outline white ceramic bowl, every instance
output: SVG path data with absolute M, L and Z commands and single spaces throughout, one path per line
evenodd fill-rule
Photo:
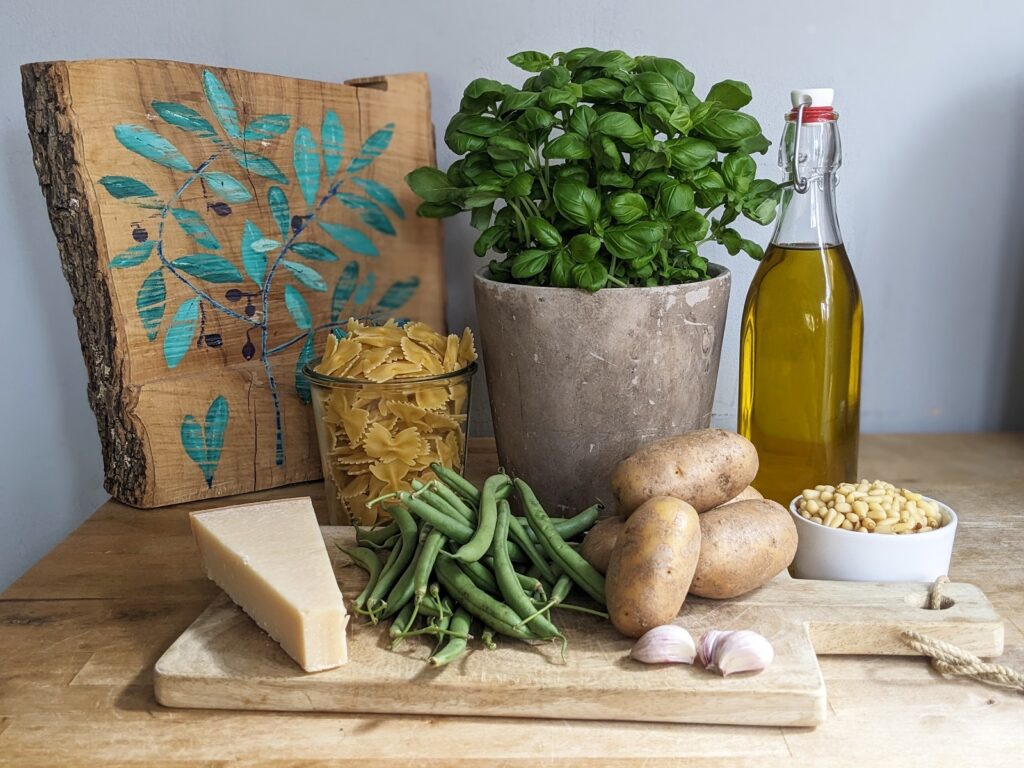
M 957 516 L 953 510 L 941 502 L 931 499 L 941 513 L 944 524 L 935 531 L 902 535 L 863 533 L 828 527 L 805 519 L 798 512 L 799 495 L 790 504 L 789 510 L 795 522 L 798 534 L 798 549 L 792 565 L 794 576 L 798 578 L 826 580 L 888 582 L 906 581 L 931 582 L 948 571 L 957 525 Z

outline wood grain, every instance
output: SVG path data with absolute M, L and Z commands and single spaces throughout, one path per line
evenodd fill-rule
M 153 696 L 151 667 L 217 593 L 202 575 L 188 529 L 187 512 L 223 503 L 208 500 L 144 513 L 110 501 L 72 535 L 0 596 L 0 718 L 8 722 L 0 737 L 0 760 L 5 766 L 194 765 L 293 766 L 305 765 L 527 766 L 736 766 L 849 765 L 1016 766 L 1024 747 L 1024 697 L 964 680 L 944 680 L 919 657 L 823 656 L 819 660 L 829 693 L 828 719 L 816 729 L 484 718 L 173 710 L 158 706 Z M 980 585 L 1006 623 L 1004 663 L 1024 669 L 1024 514 L 1018 502 L 1024 490 L 1024 434 L 975 435 L 863 436 L 861 472 L 916 489 L 950 504 L 961 518 L 950 574 L 954 580 Z M 468 471 L 477 479 L 497 465 L 492 444 L 474 441 Z M 237 501 L 305 494 L 313 496 L 318 513 L 325 513 L 320 483 L 247 495 Z
M 351 84 L 321 83 L 168 61 L 98 60 L 28 64 L 22 70 L 26 113 L 36 166 L 72 296 L 104 458 L 106 488 L 116 499 L 143 507 L 249 492 L 321 477 L 312 415 L 296 374 L 297 362 L 316 356 L 330 325 L 351 316 L 409 316 L 445 328 L 444 280 L 439 223 L 414 215 L 418 200 L 402 179 L 412 168 L 435 162 L 429 88 L 424 74 L 364 78 Z M 223 118 L 212 83 L 222 90 L 234 117 Z

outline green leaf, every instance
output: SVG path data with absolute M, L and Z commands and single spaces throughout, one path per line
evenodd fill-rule
M 581 226 L 590 227 L 598 220 L 600 213 L 600 201 L 596 192 L 578 180 L 560 176 L 553 186 L 553 198 L 557 209 L 564 217 Z
M 572 275 L 575 281 L 578 286 L 591 292 L 596 292 L 606 285 L 608 278 L 608 272 L 607 267 L 600 261 L 594 260 L 583 264 L 578 264 L 572 268 Z
M 179 257 L 170 262 L 172 268 L 186 273 L 201 280 L 214 283 L 231 283 L 242 282 L 244 278 L 236 267 L 229 261 L 223 257 L 212 254 L 197 253 Z
M 736 230 L 729 228 L 725 228 L 720 230 L 716 239 L 720 243 L 725 247 L 730 255 L 736 255 L 740 250 L 743 242 L 743 238 Z
M 576 107 L 579 96 L 571 87 L 552 87 L 543 89 L 540 96 L 540 105 L 546 109 L 551 110 L 563 107 Z
M 770 223 L 775 217 L 778 203 L 773 198 L 767 198 L 760 201 L 754 209 L 750 211 L 744 210 L 746 217 L 762 225 Z
M 691 93 L 695 79 L 693 74 L 679 62 L 672 59 L 656 57 L 640 57 L 637 62 L 637 69 L 641 72 L 655 72 L 665 77 L 680 94 Z
M 184 233 L 198 245 L 203 248 L 214 250 L 220 250 L 220 244 L 199 213 L 183 208 L 171 208 L 172 216 Z
M 155 241 L 146 241 L 131 246 L 124 251 L 114 257 L 109 264 L 109 268 L 126 268 L 136 266 L 146 261 L 152 253 L 155 245 Z
M 141 156 L 164 167 L 183 172 L 191 172 L 193 169 L 191 164 L 171 142 L 153 131 L 143 126 L 124 124 L 119 124 L 113 128 L 115 136 L 124 147 Z
M 268 141 L 287 132 L 290 125 L 290 114 L 266 114 L 255 119 L 247 125 L 243 133 L 243 140 L 248 141 Z
M 484 230 L 490 225 L 493 212 L 493 203 L 488 205 L 480 206 L 473 208 L 470 215 L 470 223 L 473 228 L 480 230 Z
M 556 253 L 552 260 L 550 270 L 550 284 L 555 287 L 564 287 L 562 288 L 574 287 L 575 283 L 572 271 L 574 265 L 572 259 L 567 250 L 563 248 Z
M 604 244 L 608 251 L 615 256 L 626 261 L 641 259 L 653 253 L 664 238 L 665 232 L 665 225 L 660 222 L 648 221 L 637 221 L 633 223 L 610 227 L 605 231 Z
M 756 153 L 763 154 L 771 147 L 771 143 L 763 134 L 759 134 L 742 140 L 737 144 L 737 149 L 747 153 Z
M 623 94 L 623 84 L 610 78 L 595 78 L 583 83 L 582 88 L 583 97 L 589 100 L 597 102 L 604 101 L 610 102 L 619 100 Z
M 620 223 L 627 224 L 637 221 L 648 214 L 648 206 L 643 196 L 635 192 L 621 192 L 613 195 L 606 200 L 606 210 Z
M 568 85 L 571 80 L 571 73 L 566 67 L 559 65 L 553 65 L 542 70 L 538 75 L 538 81 L 543 88 L 560 88 Z
M 238 180 L 228 173 L 216 171 L 208 171 L 203 173 L 201 177 L 208 187 L 221 199 L 229 203 L 242 203 L 253 199 L 250 191 Z
M 293 140 L 293 168 L 301 191 L 308 208 L 312 209 L 316 201 L 321 177 L 321 158 L 312 134 L 309 129 L 303 126 L 296 131 Z
M 500 121 L 492 117 L 476 116 L 469 116 L 462 120 L 459 126 L 459 131 L 471 135 L 487 138 L 495 135 L 504 128 L 504 124 Z
M 241 257 L 244 270 L 250 279 L 259 285 L 262 285 L 266 268 L 266 258 L 265 253 L 253 247 L 256 243 L 264 239 L 262 233 L 258 227 L 247 219 L 244 223 L 241 241 Z
M 598 156 L 599 162 L 599 166 L 613 171 L 621 168 L 623 161 L 622 155 L 617 145 L 613 139 L 607 136 L 600 136 L 597 145 L 599 152 Z
M 621 50 L 613 50 L 605 52 L 598 51 L 588 56 L 578 64 L 582 67 L 592 67 L 602 69 L 623 69 L 627 70 L 632 69 L 635 65 L 635 60 Z
M 694 209 L 695 203 L 693 189 L 683 182 L 676 180 L 668 180 L 660 186 L 658 197 L 658 211 L 666 219 L 672 219 L 686 212 Z
M 462 208 L 456 204 L 450 203 L 436 203 L 424 202 L 418 206 L 416 212 L 418 216 L 426 218 L 446 218 L 462 212 Z
M 136 299 L 136 306 L 142 326 L 150 342 L 155 340 L 165 311 L 166 303 L 166 289 L 163 268 L 157 268 L 146 277 L 139 290 Z
M 552 65 L 552 60 L 548 55 L 535 51 L 527 50 L 509 56 L 507 60 L 515 66 L 528 72 L 539 72 Z
M 752 98 L 751 90 L 747 84 L 736 80 L 724 80 L 713 85 L 708 94 L 706 101 L 716 101 L 724 108 L 736 110 L 740 109 L 748 104 Z
M 563 65 L 567 67 L 571 70 L 577 69 L 585 59 L 595 53 L 599 53 L 598 50 L 592 47 L 578 47 L 567 52 L 558 57 Z
M 279 186 L 271 186 L 267 194 L 268 206 L 281 234 L 281 237 L 285 240 L 289 239 L 291 232 L 291 218 L 289 202 L 285 193 Z
M 390 143 L 395 127 L 395 123 L 388 123 L 382 128 L 376 131 L 367 138 L 356 157 L 352 160 L 347 169 L 348 173 L 354 173 L 368 166 L 381 154 L 386 150 Z
M 327 285 L 323 277 L 314 269 L 304 264 L 286 259 L 282 259 L 281 264 L 301 283 L 311 290 L 324 293 L 327 289 Z
M 507 235 L 508 231 L 506 227 L 499 225 L 493 225 L 484 230 L 475 242 L 473 247 L 475 255 L 482 258 L 492 249 L 499 240 Z
M 705 167 L 717 157 L 717 149 L 712 143 L 701 139 L 690 137 L 686 137 L 671 140 L 665 143 L 665 148 L 673 168 L 685 171 L 694 171 Z
M 626 188 L 632 188 L 634 184 L 634 180 L 628 174 L 617 171 L 601 171 L 598 175 L 598 183 L 603 187 Z
M 515 126 L 521 130 L 526 132 L 535 131 L 545 131 L 553 126 L 556 118 L 548 111 L 539 107 L 528 107 L 515 121 Z
M 487 152 L 494 160 L 502 160 L 527 159 L 531 154 L 531 148 L 525 142 L 508 137 L 499 135 L 490 139 L 487 146 Z
M 363 233 L 353 228 L 339 224 L 318 220 L 320 227 L 329 235 L 345 247 L 354 252 L 362 255 L 374 257 L 379 256 L 379 251 L 370 239 Z
M 754 118 L 747 114 L 727 109 L 723 109 L 699 123 L 699 131 L 715 142 L 719 148 L 731 148 L 737 146 L 743 140 L 758 136 L 761 132 L 760 126 Z
M 524 197 L 530 195 L 534 182 L 534 176 L 528 172 L 522 172 L 513 177 L 505 187 L 504 194 L 506 198 Z
M 359 263 L 354 260 L 346 264 L 339 277 L 332 295 L 331 310 L 331 322 L 337 322 L 354 291 L 359 278 Z
M 605 112 L 591 126 L 591 132 L 617 138 L 630 148 L 638 148 L 646 145 L 647 139 L 642 128 L 631 115 L 623 112 Z
M 709 229 L 710 223 L 706 217 L 696 211 L 689 211 L 681 216 L 673 231 L 675 239 L 677 243 L 686 242 L 696 242 L 706 237 Z
M 230 152 L 238 164 L 247 171 L 282 184 L 288 184 L 289 180 L 273 161 L 256 153 L 231 147 Z
M 591 261 L 597 256 L 602 244 L 602 240 L 595 236 L 587 234 L 577 234 L 568 242 L 568 253 L 572 260 L 577 263 L 586 263 Z
M 505 96 L 500 107 L 499 114 L 506 115 L 511 112 L 524 110 L 537 104 L 540 97 L 539 93 L 526 91 L 515 91 Z
M 591 157 L 591 151 L 584 138 L 575 133 L 566 133 L 549 142 L 544 148 L 543 153 L 544 157 L 551 159 L 580 160 Z
M 344 129 L 336 112 L 332 108 L 325 113 L 321 127 L 321 145 L 326 173 L 328 177 L 333 177 L 340 167 L 344 150 Z M 362 181 L 362 179 L 353 179 L 353 181 Z
M 192 344 L 198 324 L 200 300 L 197 296 L 186 300 L 179 306 L 165 332 L 163 348 L 165 362 L 168 368 L 172 369 L 177 367 Z
M 166 122 L 179 128 L 190 132 L 202 138 L 215 138 L 217 134 L 212 124 L 194 109 L 179 103 L 172 102 L 152 101 L 151 105 L 154 111 Z
M 585 138 L 590 135 L 592 125 L 598 118 L 598 113 L 594 108 L 588 105 L 579 105 L 573 112 L 568 121 L 568 129 L 578 135 Z
M 314 336 L 311 330 L 307 335 L 305 341 L 295 364 L 294 378 L 296 393 L 303 404 L 308 404 L 312 402 L 310 384 L 304 373 L 305 366 L 314 360 L 315 356 Z
M 210 70 L 204 70 L 203 76 L 204 90 L 209 104 L 216 118 L 227 136 L 236 140 L 241 139 L 241 131 L 238 120 L 238 114 L 233 101 L 221 82 Z
M 646 100 L 658 102 L 673 107 L 680 103 L 680 95 L 672 82 L 662 74 L 654 71 L 636 73 L 633 79 L 633 83 Z
M 562 237 L 557 228 L 553 225 L 541 217 L 534 216 L 527 218 L 527 227 L 530 233 L 538 244 L 546 248 L 552 248 L 562 245 Z
M 125 176 L 111 176 L 102 177 L 99 182 L 111 196 L 117 199 L 122 199 L 130 197 L 155 197 L 156 193 L 146 184 L 136 179 Z
M 337 261 L 338 257 L 329 249 L 317 243 L 309 242 L 293 243 L 289 249 L 302 257 L 314 261 L 332 262 Z
M 405 178 L 407 184 L 420 198 L 429 203 L 447 203 L 457 199 L 463 194 L 463 190 L 452 184 L 447 175 L 443 172 L 433 167 L 423 166 L 407 174 Z
M 526 249 L 515 256 L 511 261 L 511 273 L 514 278 L 522 280 L 531 278 L 541 273 L 548 267 L 551 257 L 551 252 L 538 249 Z
M 670 159 L 669 154 L 665 151 L 640 150 L 631 153 L 630 160 L 630 164 L 633 172 L 642 174 L 652 170 L 668 168 L 670 163 Z
M 285 286 L 284 293 L 284 298 L 286 307 L 297 327 L 301 330 L 309 330 L 312 325 L 312 316 L 308 304 L 303 296 L 294 286 L 289 284 Z
M 752 258 L 759 261 L 763 259 L 764 253 L 763 248 L 757 243 L 748 239 L 743 239 L 739 247 Z
M 505 90 L 505 86 L 501 83 L 495 80 L 486 78 L 476 78 L 469 83 L 465 89 L 463 94 L 467 99 L 476 100 L 481 99 L 485 97 L 494 102 L 504 96 Z
M 722 174 L 726 184 L 731 188 L 742 194 L 747 192 L 756 175 L 756 164 L 750 156 L 738 151 L 727 156 L 723 162 L 722 169 Z

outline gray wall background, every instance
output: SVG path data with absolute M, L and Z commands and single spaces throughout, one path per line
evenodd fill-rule
M 4 0 L 0 39 L 0 231 L 4 233 L 7 276 L 0 284 L 4 361 L 0 374 L 4 433 L 0 446 L 0 591 L 93 512 L 104 499 L 98 437 L 85 395 L 86 383 L 71 307 L 32 163 L 24 120 L 18 65 L 27 61 L 111 57 L 169 58 L 324 80 L 424 69 L 432 78 L 435 122 L 442 128 L 471 77 L 521 78 L 503 57 L 520 49 L 556 50 L 585 45 L 677 57 L 697 74 L 699 89 L 727 77 L 749 81 L 756 97 L 750 108 L 776 141 L 791 87 L 834 86 L 846 153 L 838 204 L 844 235 L 864 294 L 866 329 L 862 416 L 865 431 L 970 431 L 1024 428 L 1024 262 L 1024 3 L 864 0 L 828 3 L 788 0 L 766 3 L 666 0 L 459 2 L 376 0 L 371 3 L 178 0 L 174 3 Z M 716 401 L 716 422 L 735 426 L 738 314 L 755 265 L 747 259 L 710 253 L 734 270 L 735 284 Z M 474 323 L 469 273 L 479 264 L 470 250 L 472 230 L 461 219 L 446 226 L 450 326 Z M 476 396 L 478 428 L 487 430 L 486 397 Z M 773 151 L 762 160 L 762 173 L 778 174 Z M 747 232 L 765 242 L 771 232 L 752 227 Z M 442 144 L 439 161 L 444 168 L 453 159 Z

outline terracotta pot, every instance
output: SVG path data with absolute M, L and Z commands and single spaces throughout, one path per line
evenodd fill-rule
M 611 507 L 614 501 L 608 481 L 615 465 L 642 444 L 663 437 L 709 426 L 726 319 L 731 278 L 727 268 L 711 265 L 712 279 L 698 283 L 650 288 L 607 288 L 592 294 L 582 290 L 516 285 L 492 281 L 483 269 L 475 275 L 475 296 L 480 336 L 499 458 L 505 470 L 529 483 L 550 514 L 568 515 L 599 499 Z

